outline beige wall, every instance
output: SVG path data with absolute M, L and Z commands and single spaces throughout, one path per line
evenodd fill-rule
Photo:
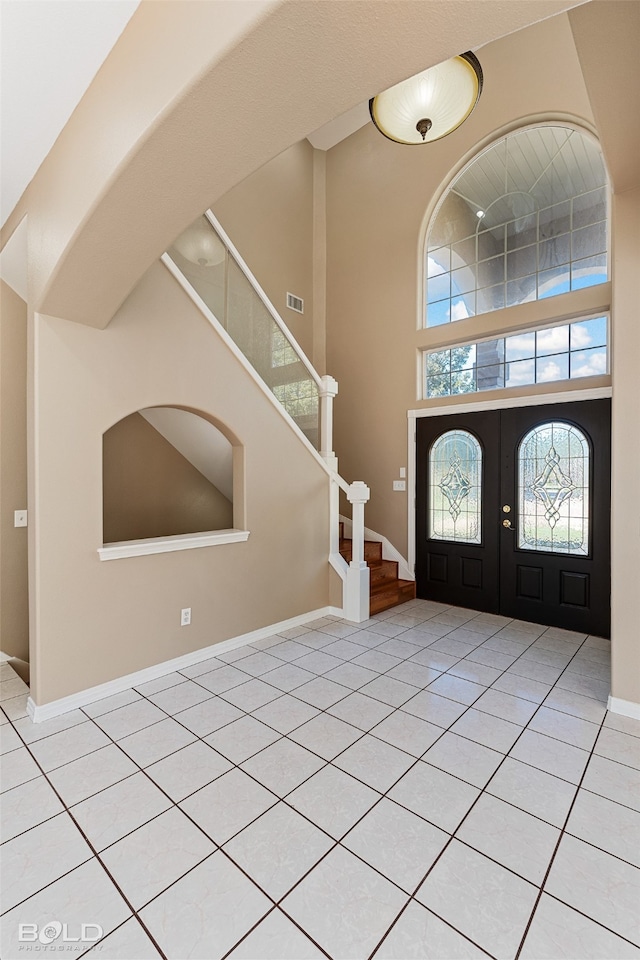
M 314 341 L 313 278 L 313 184 L 314 176 L 313 149 L 306 139 L 288 149 L 247 178 L 217 201 L 212 208 L 228 235 L 308 357 L 312 358 Z M 300 315 L 286 307 L 286 292 L 304 298 L 304 314 Z
M 2 281 L 0 297 L 0 651 L 14 657 L 28 661 L 29 626 L 28 617 L 27 528 L 14 528 L 14 511 L 27 508 L 26 378 L 27 354 L 27 308 L 25 302 L 6 284 Z
M 640 392 L 638 388 L 638 365 L 640 361 L 640 324 L 638 320 L 640 296 L 640 188 L 614 196 L 613 215 L 613 266 L 615 278 L 613 304 L 613 353 L 614 389 L 612 407 L 612 655 L 612 696 L 622 699 L 640 703 L 640 446 Z
M 32 695 L 41 704 L 214 643 L 325 606 L 329 601 L 328 481 L 325 470 L 305 447 L 161 264 L 154 265 L 104 332 L 50 317 L 35 316 L 35 358 L 39 373 L 34 415 L 38 458 L 33 464 L 33 507 L 37 511 L 39 548 L 32 557 L 32 591 L 37 617 Z M 222 423 L 244 448 L 244 490 L 249 541 L 173 553 L 100 562 L 96 551 L 102 542 L 102 434 L 131 411 L 161 405 L 185 407 Z M 191 626 L 179 627 L 180 609 L 192 607 Z
M 437 200 L 442 186 L 481 145 L 518 118 L 569 115 L 591 121 L 590 109 L 567 17 L 563 15 L 484 47 L 479 53 L 486 81 L 478 107 L 464 125 L 450 136 L 424 147 L 408 147 L 388 141 L 370 124 L 329 151 L 327 161 L 327 367 L 341 385 L 336 402 L 335 448 L 346 479 L 362 479 L 372 487 L 371 499 L 366 509 L 366 525 L 387 537 L 403 555 L 407 556 L 407 494 L 392 492 L 392 480 L 399 478 L 399 468 L 407 465 L 407 410 L 428 405 L 417 400 L 418 347 L 427 346 L 428 337 L 442 337 L 443 328 L 417 333 L 424 218 Z M 510 320 L 504 312 L 493 317 L 494 330 L 486 327 L 484 318 L 451 324 L 452 335 L 475 336 L 480 325 L 485 337 Z M 533 312 L 549 308 L 528 303 L 520 314 L 530 324 Z
M 139 413 L 134 413 L 120 421 L 104 433 L 103 441 L 103 539 L 105 543 L 127 540 L 166 536 L 232 528 L 233 524 L 233 504 Z

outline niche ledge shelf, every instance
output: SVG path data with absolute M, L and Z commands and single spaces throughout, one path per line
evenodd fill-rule
M 250 532 L 245 530 L 228 529 L 222 530 L 191 534 L 107 543 L 97 549 L 99 560 L 104 561 L 162 553 L 174 552 L 184 550 L 231 543 L 244 542 L 248 540 Z

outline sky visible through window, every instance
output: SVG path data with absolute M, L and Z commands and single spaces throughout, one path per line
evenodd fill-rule
M 606 172 L 598 144 L 581 132 L 564 126 L 547 125 L 522 130 L 507 136 L 482 152 L 457 176 L 445 194 L 428 229 L 426 264 L 426 326 L 435 326 L 604 283 L 608 278 L 608 192 Z
M 606 315 L 561 325 L 515 334 L 497 339 L 480 341 L 443 350 L 425 352 L 426 398 L 475 392 L 601 375 L 608 373 L 608 321 Z
M 540 292 L 537 299 L 545 299 L 574 290 L 587 288 L 607 281 L 606 255 L 590 259 L 582 267 L 582 273 L 575 271 L 572 278 L 568 275 L 562 277 Z M 453 277 L 451 281 L 451 296 L 446 299 L 428 303 L 428 327 L 437 326 L 464 319 L 474 315 L 470 310 L 470 294 L 463 294 Z M 428 282 L 433 285 L 433 281 L 441 274 L 441 268 L 432 258 L 428 258 L 428 273 L 434 278 Z M 535 290 L 531 290 L 528 295 L 522 297 L 518 302 L 528 302 L 536 299 Z M 439 291 L 437 287 L 433 290 L 432 285 L 432 295 L 437 295 Z

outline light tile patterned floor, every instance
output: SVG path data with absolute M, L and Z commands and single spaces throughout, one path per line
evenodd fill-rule
M 609 641 L 416 600 L 356 626 L 330 617 L 232 651 L 38 726 L 25 717 L 26 688 L 6 664 L 0 667 L 2 775 L 2 956 L 8 960 L 63 954 L 112 960 L 183 959 L 283 960 L 330 957 L 334 960 L 453 960 L 491 956 L 497 960 L 621 960 L 640 957 L 640 723 L 607 712 Z M 37 944 L 18 941 L 19 923 L 28 936 L 41 935 Z

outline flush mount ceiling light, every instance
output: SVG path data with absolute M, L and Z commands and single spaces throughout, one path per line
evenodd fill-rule
M 372 120 L 383 135 L 396 142 L 406 144 L 420 144 L 440 139 L 458 128 L 473 110 L 480 96 L 483 82 L 482 70 L 479 62 L 473 53 L 468 52 L 432 67 L 384 91 L 370 100 L 369 107 Z

